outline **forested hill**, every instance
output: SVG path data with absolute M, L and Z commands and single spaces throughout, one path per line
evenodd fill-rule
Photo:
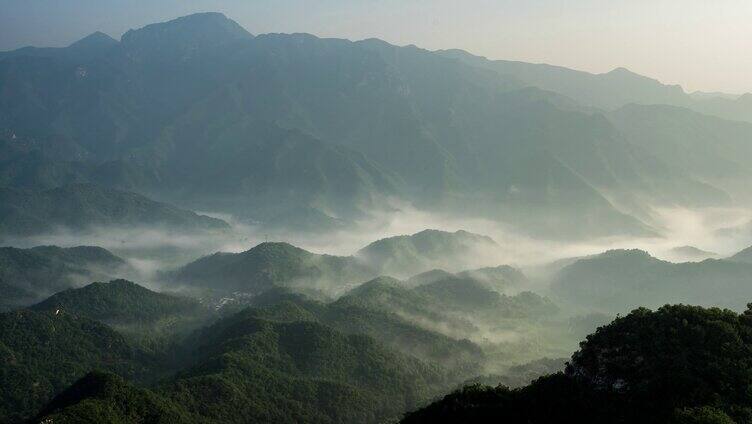
M 0 248 L 0 310 L 21 306 L 27 306 L 42 300 L 51 294 L 64 289 L 76 287 L 94 280 L 122 276 L 132 271 L 125 261 L 103 248 L 88 246 L 81 246 L 69 248 L 62 248 L 55 246 L 40 246 L 28 249 L 5 247 Z
M 66 231 L 83 231 L 105 227 L 138 227 L 188 231 L 220 231 L 230 228 L 224 221 L 200 215 L 169 205 L 154 201 L 140 195 L 91 184 L 74 184 L 43 191 L 23 190 L 0 188 L 0 236 L 27 236 Z
M 568 364 L 565 372 L 541 378 L 524 388 L 513 390 L 502 387 L 470 386 L 455 392 L 428 406 L 405 416 L 402 423 L 482 423 L 501 422 L 527 424 L 561 422 L 601 423 L 605 422 L 642 423 L 723 423 L 748 422 L 752 417 L 752 399 L 746 389 L 752 381 L 752 311 L 748 310 L 739 315 L 731 311 L 679 305 L 663 307 L 654 312 L 646 309 L 638 309 L 606 326 L 587 338 Z

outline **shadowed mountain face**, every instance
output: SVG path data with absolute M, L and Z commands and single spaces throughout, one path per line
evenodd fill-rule
M 491 238 L 461 230 L 453 233 L 436 230 L 425 230 L 412 235 L 397 236 L 379 240 L 372 243 L 358 251 L 355 256 L 366 264 L 375 269 L 381 274 L 400 276 L 409 276 L 424 272 L 439 267 L 450 269 L 462 269 L 473 263 L 478 261 L 482 262 L 484 257 L 492 257 L 494 253 L 499 247 Z
M 538 379 L 528 386 L 514 390 L 501 386 L 497 387 L 469 386 L 405 417 L 403 423 L 460 422 L 490 423 L 495 422 L 524 423 L 577 422 L 589 423 L 610 422 L 675 423 L 730 423 L 747 421 L 752 407 L 750 397 L 738 393 L 752 381 L 752 370 L 749 359 L 750 347 L 750 310 L 739 315 L 727 310 L 678 305 L 663 307 L 654 312 L 640 308 L 606 326 L 600 328 L 583 342 L 563 372 Z
M 359 283 L 373 276 L 372 269 L 362 264 L 354 258 L 315 254 L 286 243 L 273 243 L 269 242 L 260 244 L 245 252 L 239 253 L 218 253 L 204 257 L 186 265 L 169 276 L 175 283 L 227 291 L 237 291 L 249 293 L 260 293 L 277 286 L 285 286 L 307 291 L 330 293 L 342 292 L 350 285 Z
M 0 374 L 6 383 L 0 390 L 0 422 L 13 422 L 39 414 L 79 422 L 94 422 L 98 419 L 159 421 L 171 417 L 182 422 L 247 422 L 250 417 L 266 422 L 382 422 L 395 417 L 482 370 L 484 358 L 480 348 L 469 341 L 456 339 L 426 329 L 390 313 L 346 302 L 323 304 L 282 289 L 270 290 L 255 298 L 253 307 L 207 324 L 208 313 L 194 301 L 172 295 L 156 293 L 123 279 L 58 293 L 28 310 L 0 314 Z M 183 334 L 173 345 L 136 344 L 133 336 L 143 337 L 145 329 L 152 336 L 170 337 Z M 186 336 L 184 329 L 201 320 L 206 326 Z M 83 376 L 93 370 L 115 372 L 118 376 L 96 372 Z
M 96 34 L 65 49 L 25 49 L 0 55 L 0 88 L 9 94 L 0 103 L 3 146 L 18 159 L 0 163 L 0 181 L 46 189 L 65 182 L 96 181 L 197 208 L 210 206 L 263 221 L 272 220 L 283 210 L 311 208 L 335 219 L 347 219 L 389 208 L 389 197 L 408 201 L 421 208 L 507 221 L 536 234 L 563 237 L 618 234 L 649 235 L 653 231 L 630 214 L 645 220 L 647 207 L 656 201 L 692 205 L 729 200 L 725 186 L 715 186 L 683 168 L 670 167 L 643 144 L 630 142 L 611 122 L 556 93 L 541 90 L 497 70 L 412 47 L 397 47 L 374 39 L 357 42 L 319 38 L 305 34 L 252 36 L 220 14 L 199 14 L 130 31 L 118 43 Z M 625 80 L 644 85 L 644 79 L 619 70 L 605 80 Z M 45 153 L 67 145 L 68 156 Z
M 65 312 L 107 324 L 121 332 L 138 336 L 150 332 L 157 332 L 165 334 L 178 334 L 187 332 L 209 322 L 212 318 L 212 313 L 193 299 L 155 292 L 127 280 L 114 280 L 107 283 L 96 282 L 81 288 L 64 290 L 29 308 L 36 311 L 55 313 Z
M 197 365 L 151 391 L 135 388 L 112 376 L 89 375 L 58 397 L 45 411 L 44 415 L 62 419 L 80 416 L 90 420 L 103 416 L 121 419 L 165 420 L 176 419 L 182 422 L 227 423 L 256 422 L 314 422 L 329 423 L 352 422 L 375 423 L 397 418 L 401 412 L 427 399 L 432 393 L 427 386 L 441 381 L 442 377 L 437 371 L 413 359 L 387 351 L 367 337 L 343 335 L 313 322 L 281 323 L 261 320 L 248 316 L 238 316 L 233 320 L 219 323 L 210 329 L 212 335 L 201 348 L 204 358 Z M 87 408 L 87 403 L 101 406 Z
M 335 305 L 352 305 L 390 313 L 407 320 L 417 323 L 425 328 L 443 332 L 454 337 L 487 342 L 485 328 L 502 328 L 511 329 L 522 323 L 548 319 L 558 313 L 558 308 L 548 299 L 530 292 L 523 292 L 513 296 L 502 295 L 488 288 L 479 281 L 450 276 L 413 288 L 407 288 L 403 282 L 387 277 L 380 277 L 358 286 L 336 301 Z
M 499 73 L 516 79 L 521 84 L 533 86 L 563 94 L 584 106 L 607 110 L 614 110 L 629 104 L 653 105 L 658 104 L 678 106 L 726 119 L 752 122 L 752 94 L 737 96 L 688 94 L 679 85 L 665 85 L 654 79 L 634 73 L 624 68 L 618 68 L 604 74 L 594 74 L 546 64 L 538 64 L 501 60 L 491 60 L 460 50 L 444 50 L 435 52 L 445 57 L 456 59 L 466 63 L 486 69 L 491 69 Z
M 34 414 L 56 394 L 94 368 L 107 369 L 132 378 L 144 377 L 143 373 L 149 362 L 146 357 L 140 357 L 121 335 L 103 324 L 70 314 L 52 311 L 36 312 L 23 310 L 0 314 L 0 373 L 3 383 L 0 387 L 0 422 L 18 422 Z
M 473 264 L 487 261 L 499 247 L 491 238 L 460 230 L 453 233 L 435 230 L 427 230 L 408 236 L 400 236 L 378 240 L 361 249 L 353 256 L 337 256 L 316 254 L 286 243 L 269 242 L 260 244 L 243 253 L 230 253 L 220 252 L 198 259 L 169 274 L 168 278 L 175 283 L 232 292 L 260 293 L 275 287 L 282 286 L 304 291 L 317 292 L 330 296 L 338 296 L 353 287 L 378 275 L 408 276 L 441 265 L 458 269 L 464 269 Z
M 737 262 L 752 263 L 752 247 L 751 247 L 744 249 L 739 252 L 728 258 L 728 260 Z
M 752 174 L 752 166 L 744 159 L 752 153 L 752 145 L 749 141 L 752 130 L 752 123 L 727 121 L 677 107 L 660 105 L 648 106 L 628 105 L 613 112 L 608 116 L 632 144 L 646 150 L 672 170 L 689 175 L 712 186 L 722 188 L 738 201 L 747 202 L 750 197 L 748 187 L 749 179 Z M 710 207 L 726 203 L 720 198 L 708 197 Z
M 593 74 L 557 66 L 501 60 L 489 60 L 483 57 L 476 56 L 461 50 L 445 50 L 436 52 L 443 56 L 456 59 L 482 68 L 491 69 L 501 74 L 516 78 L 522 84 L 560 93 L 576 101 L 582 106 L 608 110 L 618 108 L 629 103 L 685 105 L 691 102 L 691 98 L 678 86 L 666 86 L 656 80 L 636 74 L 624 68 L 618 68 L 603 74 Z
M 638 250 L 616 250 L 579 260 L 561 269 L 553 284 L 553 290 L 561 298 L 573 304 L 612 313 L 623 313 L 639 306 L 655 307 L 668 303 L 700 304 L 706 306 L 717 306 L 741 310 L 752 296 L 752 287 L 749 283 L 752 266 L 741 261 L 708 259 L 701 262 L 672 263 L 653 258 L 646 252 Z
M 0 234 L 15 237 L 43 234 L 58 231 L 85 231 L 100 227 L 153 227 L 190 232 L 201 231 L 221 231 L 230 228 L 225 222 L 218 219 L 203 216 L 169 205 L 153 201 L 143 196 L 90 184 L 76 184 L 43 191 L 34 191 L 7 189 L 0 188 Z
M 247 422 L 251 420 L 265 422 L 379 422 L 395 418 L 404 411 L 413 408 L 433 395 L 438 387 L 447 387 L 449 381 L 439 368 L 390 350 L 366 336 L 344 334 L 312 320 L 285 319 L 278 308 L 275 319 L 258 317 L 273 312 L 250 309 L 220 321 L 196 334 L 191 344 L 195 352 L 194 365 L 148 390 L 137 389 L 112 376 L 89 375 L 58 396 L 42 413 L 70 417 L 80 413 L 84 418 L 104 413 L 137 417 L 147 412 L 152 419 L 175 416 L 200 422 Z M 85 408 L 80 402 L 98 402 L 106 411 Z
M 205 423 L 206 421 L 189 413 L 178 403 L 162 397 L 147 389 L 136 387 L 117 375 L 100 371 L 92 371 L 57 396 L 38 415 L 40 422 L 88 422 L 95 423 L 112 422 L 148 422 L 152 420 L 180 423 Z
M 9 247 L 0 248 L 0 310 L 30 305 L 57 291 L 75 287 L 93 280 L 114 277 L 130 271 L 125 261 L 102 248 L 85 246 L 69 248 L 61 248 L 53 246 L 42 246 L 29 249 L 20 249 Z

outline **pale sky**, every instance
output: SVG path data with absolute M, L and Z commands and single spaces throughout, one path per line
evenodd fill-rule
M 429 49 L 460 48 L 491 58 L 548 63 L 598 73 L 622 66 L 669 84 L 680 84 L 688 91 L 752 92 L 752 0 L 281 0 L 0 0 L 0 51 L 29 45 L 42 46 L 63 46 L 97 30 L 118 38 L 128 29 L 200 11 L 221 11 L 254 34 L 274 32 L 308 32 L 319 36 L 358 39 L 376 37 L 398 45 L 414 44 Z

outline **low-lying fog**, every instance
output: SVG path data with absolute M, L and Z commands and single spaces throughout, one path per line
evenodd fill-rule
M 655 208 L 652 224 L 663 236 L 650 238 L 613 237 L 598 239 L 571 241 L 535 239 L 519 233 L 509 226 L 486 220 L 461 218 L 433 214 L 402 205 L 397 212 L 375 214 L 369 219 L 356 223 L 353 227 L 326 234 L 310 234 L 270 232 L 259 226 L 240 222 L 228 215 L 205 212 L 200 213 L 223 219 L 232 225 L 232 230 L 221 234 L 188 234 L 154 228 L 98 228 L 83 234 L 64 231 L 13 241 L 7 244 L 19 247 L 30 247 L 40 245 L 54 245 L 65 247 L 84 245 L 101 246 L 126 259 L 139 271 L 144 282 L 153 280 L 158 271 L 175 268 L 199 257 L 219 251 L 232 252 L 244 251 L 264 241 L 284 241 L 313 252 L 337 255 L 350 255 L 375 240 L 397 235 L 412 234 L 429 228 L 447 231 L 464 230 L 491 237 L 499 244 L 498 248 L 474 253 L 466 265 L 467 269 L 506 264 L 515 266 L 534 273 L 539 266 L 561 259 L 597 254 L 609 249 L 634 248 L 645 250 L 655 257 L 674 262 L 702 260 L 704 255 L 688 251 L 687 245 L 708 253 L 706 257 L 725 257 L 752 245 L 752 210 L 724 208 L 687 209 L 675 208 Z
M 514 228 L 486 220 L 468 219 L 437 215 L 403 206 L 397 212 L 378 214 L 347 229 L 325 234 L 282 233 L 267 231 L 261 226 L 240 222 L 230 216 L 203 212 L 231 223 L 232 230 L 221 233 L 188 234 L 155 228 L 99 228 L 83 234 L 61 231 L 43 236 L 12 241 L 12 245 L 19 247 L 54 245 L 65 247 L 84 245 L 100 246 L 127 260 L 134 270 L 123 277 L 153 289 L 180 289 L 172 285 L 168 287 L 159 281 L 160 272 L 175 269 L 202 256 L 220 251 L 229 252 L 243 252 L 264 241 L 284 241 L 313 252 L 337 255 L 351 255 L 372 242 L 390 236 L 412 234 L 428 229 L 451 231 L 464 230 L 491 237 L 499 245 L 474 252 L 462 263 L 463 270 L 489 266 L 510 265 L 520 268 L 529 278 L 529 286 L 518 288 L 549 296 L 550 277 L 559 266 L 546 266 L 558 260 L 591 255 L 618 248 L 645 250 L 655 257 L 676 262 L 702 260 L 709 257 L 727 257 L 752 244 L 752 210 L 711 208 L 701 209 L 655 208 L 651 225 L 663 235 L 651 238 L 614 237 L 588 240 L 569 241 L 536 239 L 517 232 Z M 472 335 L 459 334 L 442 327 L 442 322 L 422 322 L 418 318 L 404 317 L 426 328 L 455 337 L 466 337 L 481 346 L 489 357 L 486 372 L 501 372 L 508 366 L 542 358 L 563 358 L 569 355 L 584 336 L 611 319 L 614 314 L 583 308 L 554 298 L 562 313 L 549 321 L 527 320 L 494 321 L 486 322 L 470 316 L 463 318 L 476 328 Z M 462 269 L 445 269 L 454 273 Z M 219 304 L 229 299 L 221 298 Z

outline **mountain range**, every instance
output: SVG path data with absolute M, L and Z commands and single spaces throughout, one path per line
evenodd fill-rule
M 718 306 L 742 311 L 752 295 L 752 286 L 748 283 L 752 265 L 742 260 L 744 254 L 726 259 L 706 259 L 700 262 L 673 263 L 654 258 L 644 251 L 635 250 L 614 250 L 578 260 L 560 270 L 551 285 L 558 298 L 571 304 L 611 313 L 625 313 L 639 306 L 656 307 L 669 303 L 679 303 Z
M 414 234 L 384 238 L 371 243 L 350 256 L 337 256 L 316 254 L 283 242 L 264 242 L 242 253 L 218 252 L 198 259 L 166 274 L 165 278 L 174 283 L 229 292 L 259 293 L 278 286 L 283 286 L 312 294 L 316 292 L 331 297 L 339 296 L 352 287 L 380 275 L 403 277 L 423 272 L 439 265 L 460 270 L 486 263 L 499 247 L 491 238 L 461 230 L 454 232 L 435 230 L 425 230 Z M 479 279 L 485 278 L 489 284 L 499 283 L 506 278 L 497 275 L 490 279 L 491 269 L 477 271 Z M 511 267 L 501 273 L 510 274 Z
M 752 135 L 752 125 L 701 115 L 680 102 L 690 95 L 621 69 L 599 77 L 546 66 L 494 62 L 455 52 L 432 52 L 412 46 L 399 47 L 374 39 L 355 42 L 297 34 L 252 35 L 219 13 L 193 15 L 127 32 L 119 41 L 97 33 L 64 49 L 26 48 L 0 54 L 0 120 L 3 149 L 13 153 L 13 161 L 0 161 L 0 179 L 6 187 L 47 190 L 73 183 L 92 182 L 139 193 L 189 209 L 212 209 L 265 223 L 290 210 L 314 210 L 335 220 L 361 219 L 375 212 L 392 210 L 395 199 L 423 209 L 508 222 L 531 234 L 549 237 L 579 237 L 621 234 L 652 236 L 658 231 L 649 211 L 655 203 L 687 206 L 745 202 L 743 187 L 752 176 L 742 161 L 747 147 L 735 141 Z M 662 130 L 676 126 L 678 119 L 692 119 L 691 135 L 697 142 L 683 147 L 681 162 L 664 153 L 673 149 L 672 139 L 663 140 Z M 632 115 L 648 113 L 656 123 L 633 132 L 626 122 Z M 707 156 L 715 160 L 695 169 L 691 158 Z
M 473 55 L 465 51 L 455 49 L 436 51 L 441 55 L 452 58 L 515 78 L 523 84 L 561 93 L 584 106 L 605 110 L 615 110 L 630 104 L 653 105 L 659 104 L 676 106 L 690 109 L 706 114 L 720 117 L 725 119 L 752 122 L 752 93 L 737 96 L 720 93 L 686 93 L 679 85 L 665 85 L 654 79 L 637 74 L 621 67 L 602 74 L 596 74 L 540 63 L 531 63 L 503 60 L 490 60 L 484 57 Z

